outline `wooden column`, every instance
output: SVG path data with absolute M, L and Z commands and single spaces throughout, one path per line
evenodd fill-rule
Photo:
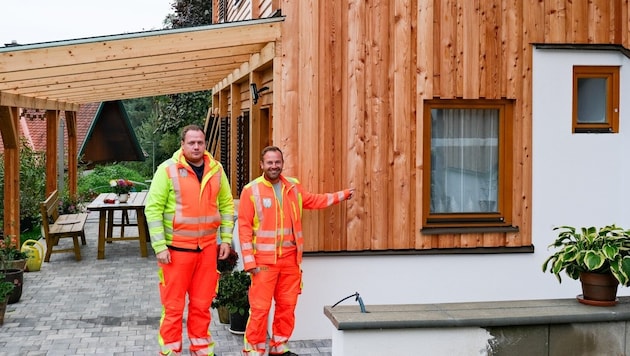
M 19 157 L 19 123 L 18 108 L 14 107 L 0 106 L 0 131 L 2 135 L 4 146 L 4 166 L 5 170 L 4 183 L 4 220 L 3 224 L 4 232 L 4 236 L 12 236 L 13 243 L 19 245 L 20 221 L 20 215 L 19 192 L 20 192 L 19 181 L 20 162 Z
M 54 110 L 46 110 L 46 150 L 45 154 L 46 164 L 46 196 L 49 196 L 53 191 L 58 190 L 57 183 L 58 170 L 57 167 L 57 143 L 59 122 L 58 111 Z
M 68 186 L 69 196 L 73 198 L 77 197 L 78 174 L 77 170 L 78 164 L 77 131 L 76 116 L 76 112 L 72 111 L 66 111 L 65 114 L 68 139 L 68 161 Z

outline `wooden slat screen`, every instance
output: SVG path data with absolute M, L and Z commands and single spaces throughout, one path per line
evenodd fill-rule
M 230 180 L 230 120 L 229 116 L 227 117 L 221 118 L 220 133 L 220 143 L 221 147 L 220 154 L 220 161 L 229 180 Z
M 249 148 L 250 144 L 249 127 L 249 112 L 245 112 L 238 117 L 236 138 L 237 136 L 237 156 L 235 161 L 237 165 L 236 169 L 237 173 L 236 182 L 237 194 L 239 195 L 245 185 L 250 181 L 249 166 Z

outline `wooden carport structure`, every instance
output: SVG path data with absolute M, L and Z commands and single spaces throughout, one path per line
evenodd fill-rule
M 18 237 L 20 232 L 19 221 L 19 149 L 18 108 L 46 109 L 47 122 L 46 187 L 47 195 L 56 189 L 57 164 L 56 147 L 59 113 L 64 110 L 69 141 L 68 158 L 69 175 L 68 180 L 70 195 L 76 194 L 77 172 L 76 113 L 82 103 L 117 100 L 208 90 L 235 71 L 240 70 L 255 58 L 276 56 L 276 41 L 280 39 L 282 17 L 270 18 L 179 29 L 152 31 L 0 48 L 0 129 L 5 147 L 5 159 L 4 234 Z

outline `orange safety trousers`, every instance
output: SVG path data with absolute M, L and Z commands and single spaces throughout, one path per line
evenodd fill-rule
M 252 276 L 252 281 L 249 291 L 250 314 L 246 328 L 244 340 L 245 347 L 243 351 L 247 355 L 263 355 L 265 351 L 269 311 L 271 307 L 272 297 L 275 301 L 275 311 L 272 326 L 272 337 L 270 341 L 270 354 L 276 353 L 280 354 L 288 351 L 287 343 L 294 329 L 295 321 L 294 313 L 299 295 L 301 291 L 301 270 L 297 263 L 297 254 L 293 253 L 287 256 L 278 259 L 276 264 L 266 265 L 259 265 L 260 271 Z
M 209 328 L 211 320 L 211 303 L 215 295 L 218 276 L 216 263 L 217 259 L 217 245 L 211 245 L 198 252 L 193 252 L 170 250 L 171 264 L 158 263 L 160 279 L 159 287 L 162 306 L 162 316 L 159 331 L 159 340 L 162 354 L 179 353 L 182 348 L 182 327 L 183 313 L 185 308 L 186 294 L 188 293 L 188 307 L 187 330 L 190 341 L 190 355 L 214 355 L 214 345 Z

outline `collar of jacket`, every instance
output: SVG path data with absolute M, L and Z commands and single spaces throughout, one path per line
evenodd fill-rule
M 289 180 L 283 175 L 281 174 L 279 178 L 281 183 L 285 186 L 287 187 L 287 191 L 291 189 L 295 186 L 295 183 Z M 269 181 L 267 180 L 264 174 L 263 173 L 260 177 L 260 181 L 266 186 L 268 187 L 272 187 L 274 185 Z
M 177 161 L 180 166 L 186 167 L 192 169 L 189 164 L 186 160 L 184 156 L 181 148 L 180 147 L 173 155 L 173 159 Z M 207 150 L 205 150 L 204 153 L 204 163 L 209 169 L 211 172 L 216 167 L 218 163 L 217 162 Z

